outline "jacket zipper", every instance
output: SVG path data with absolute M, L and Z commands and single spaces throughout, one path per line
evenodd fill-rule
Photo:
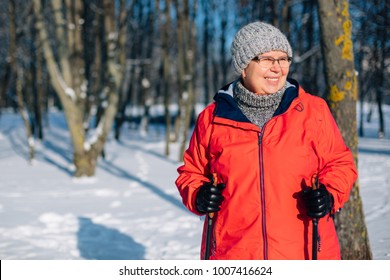
M 266 220 L 265 194 L 264 183 L 264 175 L 263 154 L 263 148 L 262 141 L 264 133 L 264 125 L 262 131 L 258 133 L 259 155 L 260 180 L 260 199 L 261 203 L 262 219 L 262 225 L 263 247 L 263 252 L 264 260 L 268 260 L 268 241 L 267 237 Z
M 259 157 L 260 179 L 260 192 L 261 214 L 261 223 L 262 221 L 261 229 L 263 237 L 263 254 L 264 260 L 268 260 L 268 246 L 267 227 L 267 223 L 265 202 L 265 198 L 264 175 L 264 170 L 263 147 L 263 139 L 265 128 L 267 124 L 270 120 L 268 120 L 263 126 L 258 134 L 259 153 Z M 286 114 L 287 110 L 281 114 L 280 115 Z M 270 119 L 277 117 L 278 116 L 275 116 Z
M 263 247 L 263 254 L 264 260 L 268 260 L 268 241 L 267 234 L 266 215 L 265 194 L 264 177 L 263 144 L 264 143 L 262 143 L 266 125 L 271 120 L 268 120 L 263 126 L 258 134 L 259 156 L 260 181 L 260 197 L 262 216 L 262 225 Z M 286 114 L 287 110 L 281 114 L 280 115 Z M 272 119 L 278 116 L 273 116 L 271 119 Z M 291 106 L 292 102 L 290 105 Z

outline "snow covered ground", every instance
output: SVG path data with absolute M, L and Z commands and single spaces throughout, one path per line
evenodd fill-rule
M 177 175 L 176 169 L 180 164 L 177 160 L 178 145 L 172 145 L 172 155 L 168 158 L 163 157 L 164 143 L 164 129 L 160 127 L 152 127 L 146 137 L 142 137 L 137 130 L 128 128 L 123 129 L 122 142 L 109 141 L 106 146 L 106 159 L 99 161 L 96 176 L 91 179 L 72 179 L 72 153 L 63 115 L 54 111 L 49 114 L 49 127 L 45 131 L 45 141 L 36 144 L 36 158 L 31 166 L 27 161 L 28 155 L 25 133 L 20 116 L 9 112 L 1 113 L 0 122 L 0 259 L 29 260 L 37 259 L 60 260 L 83 259 L 198 260 L 202 221 L 184 208 L 174 183 Z M 385 139 L 376 139 L 378 125 L 375 117 L 371 123 L 366 123 L 366 136 L 359 139 L 359 181 L 374 259 L 390 259 L 390 106 L 385 108 L 387 122 Z

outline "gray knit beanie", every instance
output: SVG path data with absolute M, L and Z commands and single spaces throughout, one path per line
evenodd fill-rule
M 260 54 L 271 51 L 281 51 L 286 52 L 288 56 L 292 57 L 292 49 L 285 35 L 277 28 L 269 24 L 257 21 L 249 24 L 240 29 L 235 36 L 231 48 L 232 57 L 234 70 L 237 75 L 241 75 L 243 69 L 245 69 L 252 59 Z

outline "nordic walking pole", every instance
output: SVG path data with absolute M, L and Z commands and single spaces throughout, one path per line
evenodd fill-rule
M 208 260 L 210 255 L 210 245 L 211 241 L 212 225 L 213 221 L 214 213 L 208 213 L 207 218 L 207 224 L 206 239 L 205 258 L 205 260 Z M 213 173 L 213 179 L 212 177 L 213 183 L 212 181 L 213 186 L 217 186 L 217 177 L 216 173 Z
M 318 218 L 313 218 L 312 220 L 313 226 L 312 245 L 312 258 L 313 260 L 317 260 L 317 256 L 318 240 Z M 313 183 L 312 184 L 312 189 L 314 190 L 319 188 L 318 183 L 318 178 L 317 175 Z

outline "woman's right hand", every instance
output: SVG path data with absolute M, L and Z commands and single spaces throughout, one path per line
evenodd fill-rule
M 224 199 L 223 194 L 222 196 L 222 191 L 225 187 L 225 184 L 221 183 L 220 183 L 215 186 L 210 182 L 205 182 L 199 189 L 196 195 L 196 199 L 195 201 L 197 210 L 202 213 L 209 213 L 216 212 L 220 210 L 220 206 Z

